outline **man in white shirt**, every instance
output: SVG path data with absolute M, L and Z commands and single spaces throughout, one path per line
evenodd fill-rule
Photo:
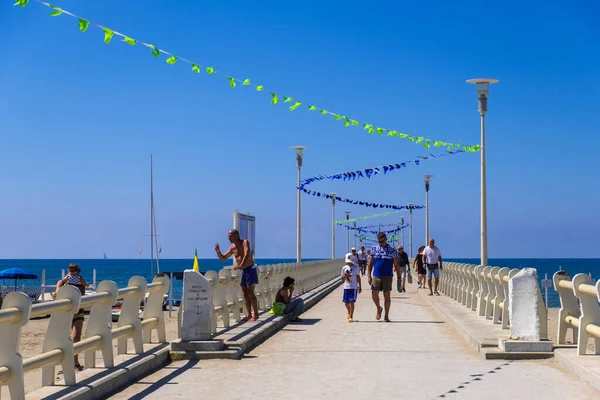
M 361 274 L 363 277 L 365 275 L 367 263 L 367 254 L 364 246 L 361 246 L 360 250 L 358 253 L 358 263 L 360 268 Z
M 430 297 L 434 294 L 439 295 L 438 288 L 439 283 L 440 271 L 443 269 L 441 252 L 437 246 L 435 246 L 435 242 L 433 238 L 431 238 L 428 245 L 423 252 L 424 265 L 426 265 L 427 279 L 428 284 L 430 291 Z M 434 289 L 432 292 L 432 274 L 435 279 L 434 283 L 435 283 Z
M 355 247 L 352 247 L 351 250 L 352 257 L 353 261 L 353 265 L 357 267 L 359 267 L 358 256 L 357 252 Z

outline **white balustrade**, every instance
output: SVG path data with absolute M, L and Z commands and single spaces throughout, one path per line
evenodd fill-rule
M 143 342 L 150 343 L 151 333 L 156 330 L 159 343 L 167 342 L 162 308 L 164 295 L 169 290 L 170 280 L 165 274 L 158 274 L 149 286 L 144 278 L 137 276 L 130 279 L 128 288 L 118 289 L 115 283 L 107 280 L 99 283 L 94 294 L 82 296 L 78 288 L 66 284 L 58 290 L 55 300 L 31 305 L 31 300 L 25 293 L 13 292 L 5 297 L 0 312 L 0 386 L 8 386 L 10 399 L 24 399 L 24 372 L 42 368 L 42 386 L 50 386 L 55 384 L 55 367 L 60 364 L 64 375 L 65 385 L 76 385 L 74 355 L 84 353 L 86 367 L 95 367 L 95 353 L 100 350 L 106 368 L 114 367 L 112 343 L 115 338 L 119 339 L 118 354 L 126 353 L 128 339 L 133 339 L 136 355 L 143 352 Z M 19 339 L 23 328 L 31 318 L 46 316 L 51 315 L 40 355 L 23 359 L 19 352 Z M 73 343 L 70 336 L 73 316 L 78 313 L 80 308 L 90 309 L 84 340 Z M 123 299 L 123 304 L 117 328 L 112 327 L 112 306 L 118 299 Z M 143 313 L 143 321 L 139 318 L 140 306 L 147 291 L 149 295 Z
M 299 295 L 335 278 L 340 274 L 341 269 L 344 264 L 343 260 L 334 260 L 312 261 L 297 263 L 286 263 L 262 266 L 257 266 L 259 281 L 255 288 L 255 294 L 258 300 L 259 312 L 269 310 L 272 306 L 277 290 L 281 288 L 284 278 L 289 276 L 295 279 L 295 290 L 294 295 Z M 228 267 L 217 272 L 208 270 L 204 275 L 211 284 L 213 300 L 213 305 L 215 309 L 213 316 L 212 333 L 216 333 L 219 326 L 230 327 L 232 322 L 236 323 L 241 321 L 246 312 L 245 303 L 240 284 L 242 270 L 234 270 Z M 181 314 L 177 317 L 180 322 Z
M 576 274 L 571 281 L 567 272 L 563 271 L 559 271 L 553 275 L 554 288 L 559 295 L 561 306 L 559 313 L 558 324 L 558 335 L 557 340 L 558 344 L 565 344 L 567 332 L 570 328 L 573 333 L 573 340 L 577 345 L 577 350 L 579 355 L 586 355 L 589 340 L 593 340 L 595 347 L 594 355 L 600 355 L 600 279 L 594 284 L 592 278 L 586 274 Z
M 453 262 L 444 262 L 442 271 L 439 290 L 446 295 L 482 317 L 491 320 L 493 324 L 500 324 L 503 329 L 509 329 L 509 302 L 508 283 L 511 278 L 518 273 L 520 269 L 514 269 L 457 263 Z

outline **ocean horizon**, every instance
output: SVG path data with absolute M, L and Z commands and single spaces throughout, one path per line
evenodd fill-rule
M 151 282 L 152 275 L 149 259 L 0 259 L 0 270 L 15 267 L 23 268 L 37 275 L 39 279 L 29 280 L 21 280 L 17 283 L 19 288 L 41 286 L 42 270 L 45 270 L 46 285 L 54 285 L 61 277 L 61 270 L 66 270 L 69 264 L 73 262 L 78 264 L 82 270 L 81 274 L 88 282 L 92 283 L 92 270 L 96 270 L 97 283 L 106 279 L 115 281 L 120 288 L 126 286 L 129 279 L 135 275 L 141 276 Z M 561 269 L 568 272 L 572 278 L 577 273 L 591 274 L 596 281 L 600 276 L 600 258 L 490 258 L 488 264 L 494 266 L 513 268 L 536 268 L 540 282 L 547 275 L 550 280 L 554 273 Z M 181 259 L 160 259 L 160 272 L 178 272 L 192 268 L 193 258 L 183 258 Z M 224 262 L 216 259 L 198 259 L 201 272 L 212 270 L 218 271 L 224 267 L 233 265 L 231 259 Z M 295 263 L 297 258 L 264 258 L 255 260 L 257 265 L 269 265 L 283 263 Z M 558 294 L 551 288 L 549 290 L 548 303 L 549 307 L 560 307 Z M 479 258 L 448 258 L 445 262 L 458 262 L 472 264 L 479 264 Z M 182 294 L 182 280 L 176 280 L 173 284 L 173 297 L 178 300 Z M 14 285 L 14 280 L 4 280 L 3 284 L 10 287 Z M 306 258 L 302 261 L 323 260 L 317 258 L 313 259 Z M 154 272 L 156 272 L 156 261 L 154 261 Z

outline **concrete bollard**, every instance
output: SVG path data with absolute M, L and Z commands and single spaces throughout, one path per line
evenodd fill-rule
M 134 331 L 131 338 L 133 342 L 136 355 L 137 354 L 143 354 L 143 348 L 142 325 L 139 315 L 141 303 L 144 299 L 147 287 L 147 282 L 142 276 L 134 276 L 128 280 L 128 287 L 137 287 L 138 289 L 133 293 L 124 298 L 124 299 L 118 323 L 119 327 L 130 325 L 133 326 Z M 128 337 L 118 337 L 117 354 L 127 354 L 128 342 Z

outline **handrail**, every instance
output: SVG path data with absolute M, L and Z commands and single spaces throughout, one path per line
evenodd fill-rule
M 72 304 L 70 299 L 58 299 L 60 300 L 55 300 L 36 304 L 32 305 L 30 318 L 33 318 L 47 315 L 55 312 L 62 311 L 67 311 L 71 310 Z
M 587 351 L 587 344 L 590 339 L 595 339 L 596 342 L 595 351 L 596 356 L 600 354 L 600 346 L 596 345 L 600 342 L 600 280 L 594 283 L 589 275 L 583 274 L 576 274 L 571 281 L 569 274 L 565 271 L 559 271 L 553 275 L 554 290 L 559 294 L 561 306 L 559 310 L 557 344 L 565 344 L 569 329 L 572 333 L 573 343 L 577 345 L 577 351 L 579 355 L 585 355 Z

